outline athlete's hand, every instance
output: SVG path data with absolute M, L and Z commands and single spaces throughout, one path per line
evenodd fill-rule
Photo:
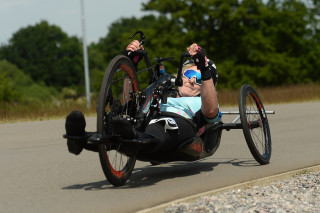
M 129 57 L 135 66 L 137 66 L 137 65 L 142 58 L 142 55 L 137 54 L 136 51 L 139 50 L 144 50 L 143 45 L 140 45 L 140 42 L 138 40 L 134 40 L 129 44 L 123 52 L 123 54 Z
M 132 52 L 134 52 L 138 50 L 144 50 L 143 45 L 140 45 L 140 42 L 137 40 L 132 41 L 127 47 L 126 50 Z
M 205 50 L 197 44 L 195 43 L 194 43 L 189 47 L 187 49 L 188 51 L 192 58 L 193 58 L 194 62 L 197 66 L 197 68 L 201 71 L 207 64 L 207 58 L 205 52 Z

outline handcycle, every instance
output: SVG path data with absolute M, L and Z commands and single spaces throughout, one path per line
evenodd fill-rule
M 154 137 L 148 137 L 141 139 L 127 139 L 114 133 L 112 122 L 115 117 L 120 117 L 127 120 L 139 131 L 144 131 L 150 120 L 161 114 L 160 109 L 160 103 L 166 103 L 168 97 L 177 92 L 176 86 L 182 86 L 182 67 L 185 59 L 191 57 L 188 53 L 182 52 L 176 77 L 169 74 L 161 72 L 160 67 L 166 61 L 173 60 L 174 57 L 159 58 L 155 59 L 156 64 L 151 66 L 147 50 L 139 50 L 135 52 L 144 58 L 147 68 L 141 71 L 137 71 L 131 60 L 125 55 L 118 55 L 111 61 L 105 73 L 100 89 L 97 110 L 97 132 L 86 132 L 82 135 L 62 135 L 71 143 L 81 143 L 84 149 L 99 152 L 100 161 L 103 171 L 108 181 L 115 186 L 120 186 L 124 185 L 131 175 L 137 160 L 148 162 L 154 165 L 160 164 L 162 162 L 185 161 L 194 161 L 208 157 L 213 155 L 219 147 L 222 133 L 222 130 L 242 129 L 246 142 L 251 153 L 257 162 L 262 165 L 268 164 L 271 157 L 271 137 L 269 124 L 267 114 L 274 114 L 274 111 L 265 111 L 263 104 L 256 90 L 251 86 L 246 84 L 241 87 L 239 95 L 239 111 L 223 112 L 219 112 L 223 114 L 237 114 L 238 116 L 230 123 L 225 123 L 221 121 L 212 125 L 205 129 L 200 128 L 195 136 L 183 142 L 177 149 L 165 152 L 153 153 L 143 152 L 147 149 L 157 145 L 158 139 Z M 149 84 L 145 89 L 140 89 L 138 74 L 148 70 L 148 76 Z M 144 33 L 141 31 L 136 31 L 129 39 L 133 38 L 135 35 L 140 34 L 140 45 L 144 44 L 146 40 Z

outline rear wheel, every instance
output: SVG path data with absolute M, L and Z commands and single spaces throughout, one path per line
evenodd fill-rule
M 268 164 L 270 160 L 271 156 L 271 137 L 269 125 L 266 113 L 262 102 L 257 93 L 252 86 L 246 84 L 241 87 L 239 98 L 239 109 L 241 122 L 243 131 L 246 141 L 251 153 L 257 162 L 258 162 L 262 165 Z
M 137 112 L 137 106 L 134 100 L 131 99 L 131 94 L 139 90 L 139 86 L 134 66 L 128 57 L 120 55 L 114 58 L 110 63 L 105 73 L 105 75 L 101 85 L 97 110 L 97 130 L 100 135 L 109 135 L 113 133 L 112 119 L 117 116 L 125 118 L 131 118 L 135 116 Z M 117 143 L 113 143 L 99 145 L 99 155 L 102 168 L 108 181 L 115 186 L 120 186 L 126 183 L 130 176 L 134 168 L 136 160 L 135 157 L 129 156 L 122 152 L 121 151 L 122 142 Z

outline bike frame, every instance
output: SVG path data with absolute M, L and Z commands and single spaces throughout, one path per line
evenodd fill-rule
M 145 71 L 148 71 L 149 77 L 149 86 L 142 90 L 130 94 L 132 100 L 136 100 L 138 114 L 131 120 L 134 124 L 136 129 L 143 131 L 149 122 L 156 113 L 160 112 L 160 101 L 165 104 L 167 101 L 168 93 L 176 90 L 173 86 L 182 86 L 182 69 L 184 61 L 186 57 L 191 57 L 189 53 L 183 52 L 180 56 L 180 61 L 178 69 L 177 78 L 173 78 L 170 74 L 160 74 L 160 66 L 164 60 L 165 61 L 174 59 L 173 57 L 156 59 L 156 65 L 151 66 L 147 50 L 139 50 L 135 52 L 144 58 L 147 68 L 137 72 L 138 74 Z M 221 122 L 214 124 L 205 130 L 213 134 L 218 133 L 219 137 L 215 137 L 217 141 L 217 146 L 212 152 L 207 153 L 200 149 L 204 143 L 199 135 L 203 134 L 203 132 L 192 138 L 181 145 L 179 149 L 179 153 L 184 153 L 189 154 L 186 159 L 191 156 L 191 160 L 207 157 L 213 154 L 218 147 L 220 142 L 221 132 L 224 129 L 228 131 L 231 129 L 243 129 L 242 123 L 236 123 L 240 120 L 240 115 L 239 111 L 222 111 L 222 115 L 239 115 L 230 123 L 225 123 Z M 121 143 L 128 144 L 129 147 L 133 144 L 149 144 L 157 141 L 150 139 L 141 140 L 133 139 L 130 140 L 124 139 L 118 136 L 108 135 L 100 135 L 95 132 L 86 132 L 85 140 L 94 144 Z M 129 38 L 131 38 L 139 32 L 141 37 L 140 46 L 145 42 L 145 38 L 143 32 L 139 31 Z M 259 121 L 250 122 L 250 128 L 256 128 L 260 125 Z M 85 138 L 65 135 L 63 137 L 76 140 L 82 140 Z M 247 111 L 246 114 L 259 114 L 259 111 Z M 263 111 L 262 114 L 274 114 L 274 111 Z M 179 157 L 176 158 L 176 152 L 172 152 L 173 159 L 179 160 Z M 144 157 L 148 160 L 149 160 L 149 157 Z M 140 159 L 143 160 L 144 156 Z M 164 156 L 160 154 L 159 156 Z
M 160 72 L 160 67 L 163 61 L 171 60 L 174 57 L 154 59 L 157 63 L 152 67 L 146 50 L 138 50 L 133 54 L 138 54 L 144 58 L 147 68 L 140 71 L 135 70 L 130 60 L 123 55 L 117 56 L 112 60 L 107 69 L 100 90 L 97 113 L 97 131 L 74 136 L 64 134 L 63 137 L 68 139 L 67 143 L 70 152 L 74 154 L 78 154 L 84 149 L 99 153 L 100 162 L 104 173 L 109 182 L 115 186 L 121 186 L 128 180 L 134 168 L 136 160 L 151 162 L 151 164 L 156 165 L 162 162 L 185 161 L 194 161 L 208 157 L 213 155 L 220 145 L 222 130 L 239 129 L 243 130 L 245 140 L 252 155 L 259 164 L 264 165 L 270 163 L 271 151 L 271 139 L 269 123 L 266 114 L 274 114 L 274 111 L 265 111 L 263 104 L 256 90 L 250 85 L 246 84 L 242 85 L 239 95 L 239 111 L 225 111 L 219 112 L 223 115 L 239 115 L 230 123 L 223 123 L 222 121 L 211 124 L 204 124 L 201 126 L 197 126 L 196 134 L 191 138 L 187 139 L 177 147 L 171 150 L 155 150 L 159 145 L 160 139 L 146 133 L 143 137 L 128 137 L 132 139 L 125 139 L 123 134 L 118 135 L 114 128 L 122 128 L 118 126 L 113 127 L 113 119 L 119 116 L 131 122 L 138 131 L 143 132 L 149 123 L 149 121 L 159 115 L 160 111 L 160 104 L 166 104 L 169 92 L 176 92 L 175 86 L 183 86 L 182 73 L 182 69 L 185 57 L 192 57 L 186 52 L 181 53 L 177 76 L 177 78 L 173 78 L 170 74 Z M 143 71 L 148 71 L 149 85 L 146 89 L 138 90 L 139 81 L 136 76 Z M 113 101 L 113 95 L 111 85 L 115 87 L 120 80 L 122 80 L 118 87 L 122 89 L 114 96 L 116 101 Z M 142 31 L 138 31 L 129 38 L 139 33 L 140 35 L 140 46 L 145 42 L 145 37 Z M 130 108 L 130 113 L 126 112 L 118 112 L 126 107 Z M 134 85 L 130 84 L 130 77 L 135 80 Z M 114 75 L 120 71 L 120 78 L 114 79 L 119 75 Z M 105 108 L 109 102 L 111 108 Z M 133 53 L 129 51 L 128 56 L 130 57 Z M 134 88 L 130 90 L 130 85 Z
M 231 129 L 242 129 L 242 124 L 240 123 L 236 123 L 238 122 L 240 118 L 240 114 L 239 111 L 222 111 L 220 112 L 224 115 L 239 115 L 230 123 L 224 123 L 221 128 L 226 130 L 229 131 Z M 247 111 L 247 114 L 259 114 L 259 112 L 255 111 Z M 265 114 L 275 114 L 275 111 L 265 111 Z M 253 124 L 256 125 L 258 124 Z M 255 127 L 254 125 L 253 127 Z
M 137 71 L 138 74 L 148 70 L 149 86 L 143 90 L 131 94 L 131 98 L 137 100 L 137 110 L 139 113 L 133 121 L 136 128 L 143 131 L 147 124 L 155 113 L 159 112 L 160 110 L 159 106 L 160 102 L 165 104 L 167 100 L 168 93 L 175 91 L 174 86 L 182 86 L 182 69 L 185 58 L 191 58 L 190 54 L 186 52 L 182 52 L 180 56 L 179 67 L 178 66 L 177 78 L 173 78 L 170 74 L 160 74 L 160 65 L 164 61 L 172 60 L 174 57 L 163 58 L 155 59 L 158 64 L 151 66 L 150 60 L 148 56 L 148 52 L 145 50 L 139 50 L 135 52 L 143 57 L 145 61 L 147 68 L 143 70 Z M 239 111 L 222 111 L 221 113 L 224 115 L 238 115 L 233 121 L 232 123 L 223 123 L 219 124 L 218 129 L 224 129 L 228 131 L 231 129 L 242 129 L 242 123 L 237 123 L 240 118 Z M 113 136 L 103 136 L 92 133 L 88 133 L 88 141 L 95 143 L 108 143 L 111 141 L 115 141 Z M 133 38 L 136 34 L 140 34 L 141 42 L 140 40 L 140 45 L 144 44 L 145 37 L 142 31 L 138 31 L 129 38 Z M 275 114 L 275 111 L 265 111 L 266 114 Z M 247 114 L 259 114 L 259 112 L 247 112 Z M 251 126 L 256 127 L 260 124 L 255 123 Z M 122 142 L 130 142 L 123 139 Z M 146 141 L 144 142 L 148 143 L 151 141 Z M 132 54 L 130 51 L 128 55 Z

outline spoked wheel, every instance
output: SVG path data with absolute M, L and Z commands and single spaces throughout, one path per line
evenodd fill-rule
M 132 95 L 131 94 L 139 90 L 139 86 L 134 66 L 128 57 L 124 56 L 117 56 L 112 60 L 107 69 L 101 85 L 97 110 L 97 130 L 100 135 L 107 135 L 112 134 L 113 130 L 112 123 L 112 119 L 117 116 L 124 117 L 122 118 L 134 117 L 137 112 L 137 106 L 134 100 L 131 99 Z M 102 168 L 108 181 L 115 186 L 121 186 L 128 180 L 134 168 L 136 160 L 135 157 L 129 157 L 121 151 L 122 143 L 111 143 L 109 144 L 103 144 L 99 145 L 99 155 Z
M 271 156 L 271 137 L 269 125 L 266 113 L 262 102 L 257 93 L 252 86 L 246 84 L 241 87 L 239 98 L 239 106 L 240 118 L 242 126 L 243 131 L 246 141 L 251 153 L 257 162 L 258 162 L 262 165 L 268 164 Z

